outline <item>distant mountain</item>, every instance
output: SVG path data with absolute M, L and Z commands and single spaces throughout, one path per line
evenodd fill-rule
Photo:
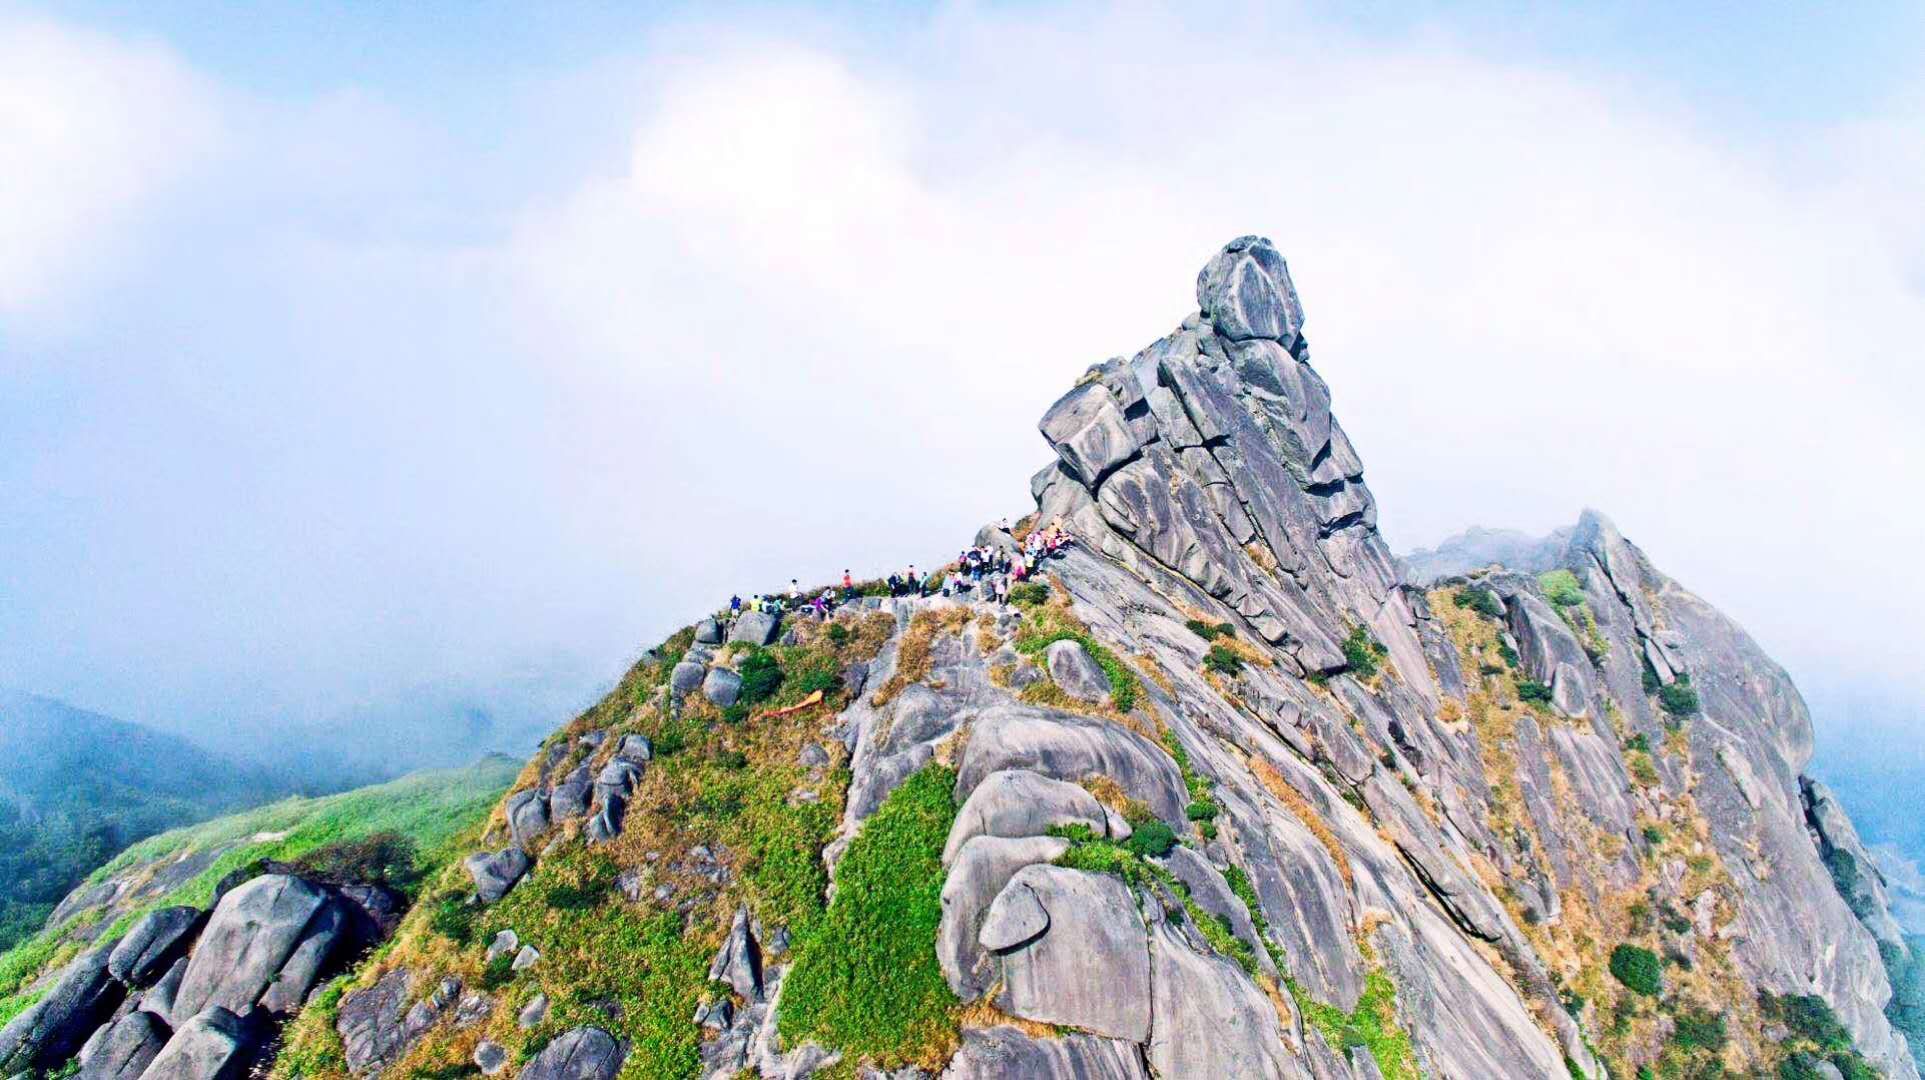
M 1441 579 L 1495 566 L 1528 573 L 1541 573 L 1558 567 L 1571 536 L 1571 528 L 1561 528 L 1545 536 L 1533 536 L 1520 530 L 1483 528 L 1474 526 L 1441 542 L 1433 548 L 1419 549 L 1401 556 L 1398 560 L 1404 571 L 1405 580 L 1413 584 L 1427 586 Z
M 35 932 L 55 903 L 81 879 L 129 844 L 160 831 L 284 795 L 290 788 L 265 772 L 228 761 L 176 736 L 27 693 L 0 689 L 0 950 Z

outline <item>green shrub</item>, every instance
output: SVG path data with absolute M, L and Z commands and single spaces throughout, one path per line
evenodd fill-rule
M 1661 687 L 1658 692 L 1661 709 L 1673 717 L 1684 718 L 1697 714 L 1700 709 L 1700 700 L 1687 675 L 1680 675 L 1671 685 Z
M 436 899 L 429 918 L 430 928 L 436 933 L 460 945 L 466 945 L 473 939 L 477 920 L 481 910 L 471 894 L 460 890 L 450 890 L 439 895 Z
M 1354 628 L 1342 644 L 1342 651 L 1351 670 L 1360 678 L 1369 679 L 1377 673 L 1381 659 L 1388 654 L 1387 648 L 1371 636 L 1367 628 L 1361 625 Z
M 1667 835 L 1661 827 L 1654 825 L 1645 825 L 1642 831 L 1643 836 L 1647 843 L 1654 845 L 1662 844 Z
M 1662 686 L 1661 680 L 1648 657 L 1641 654 L 1640 658 L 1642 687 L 1647 694 L 1657 694 Z
M 772 698 L 782 685 L 784 674 L 775 654 L 765 649 L 757 649 L 752 651 L 738 663 L 737 674 L 742 678 L 737 702 L 751 706 Z
M 1622 984 L 1635 993 L 1646 996 L 1656 996 L 1662 989 L 1662 968 L 1660 960 L 1652 951 L 1636 945 L 1620 944 L 1613 951 L 1610 958 L 1609 968 L 1613 976 Z
M 1680 1012 L 1675 1018 L 1675 1025 L 1671 1040 L 1676 1045 L 1686 1049 L 1700 1049 L 1715 1052 L 1722 1050 L 1729 1039 L 1724 1016 L 1694 1007 Z
M 1582 587 L 1573 573 L 1567 569 L 1558 569 L 1541 574 L 1538 580 L 1547 598 L 1554 604 L 1560 607 L 1574 607 L 1586 603 L 1586 597 Z
M 1471 610 L 1488 618 L 1497 619 L 1503 617 L 1504 611 L 1502 603 L 1490 589 L 1482 587 L 1466 587 L 1458 590 L 1452 599 L 1457 607 Z
M 418 882 L 420 873 L 416 865 L 416 848 L 412 841 L 396 832 L 385 829 L 362 837 L 337 841 L 312 850 L 295 860 L 293 865 L 301 875 L 320 882 L 337 885 L 362 884 L 385 885 L 407 893 Z
M 1189 820 L 1201 822 L 1212 820 L 1219 815 L 1220 809 L 1213 800 L 1198 800 L 1190 803 L 1186 808 L 1186 816 Z
M 1236 676 L 1242 672 L 1244 661 L 1240 655 L 1224 644 L 1217 643 L 1211 645 L 1204 659 L 1205 668 L 1230 676 Z
M 1346 1049 L 1361 1046 L 1369 1050 L 1385 1080 L 1420 1080 L 1422 1074 L 1416 1062 L 1412 1039 L 1398 1025 L 1395 1012 L 1395 986 L 1381 968 L 1369 972 L 1355 1009 L 1347 1014 L 1334 1006 L 1314 1000 L 1295 980 L 1286 976 L 1286 984 L 1306 1020 L 1317 1028 L 1332 1048 Z
M 751 707 L 746 703 L 739 700 L 722 710 L 722 720 L 729 725 L 739 725 L 747 720 L 751 714 Z
M 1177 842 L 1175 832 L 1164 822 L 1154 819 L 1135 826 L 1131 836 L 1123 842 L 1123 847 L 1132 853 L 1141 857 L 1162 857 L 1175 847 Z
M 1024 582 L 1011 586 L 1009 593 L 1010 602 L 1026 607 L 1046 603 L 1050 596 L 1049 586 L 1040 582 Z
M 1220 636 L 1234 636 L 1234 627 L 1229 623 L 1210 623 L 1197 619 L 1188 619 L 1185 624 L 1188 629 L 1206 641 L 1210 641 Z
M 1826 1053 L 1850 1051 L 1852 1045 L 1849 1031 L 1844 1028 L 1825 999 L 1816 995 L 1776 995 L 1767 991 L 1760 993 L 1759 1002 L 1764 1017 L 1782 1023 L 1789 1031 L 1792 1039 L 1810 1042 L 1819 1050 Z
M 852 635 L 847 626 L 840 622 L 831 622 L 825 632 L 828 641 L 834 646 L 840 647 L 845 644 L 851 639 Z
M 952 795 L 955 772 L 940 766 L 928 766 L 905 781 L 863 825 L 838 864 L 835 895 L 818 928 L 800 943 L 795 964 L 785 981 L 779 1022 L 782 1036 L 792 1045 L 808 1039 L 889 1069 L 917 1058 L 924 1049 L 952 1040 L 957 1026 L 951 1009 L 957 1004 L 937 961 L 934 944 L 941 917 L 942 851 L 956 811 Z
M 1498 645 L 1498 650 L 1501 657 L 1510 668 L 1515 669 L 1520 665 L 1520 657 L 1513 647 L 1506 642 L 1499 640 Z
M 1550 687 L 1542 683 L 1528 679 L 1519 679 L 1517 683 L 1517 690 L 1518 698 L 1523 701 L 1540 704 L 1548 704 L 1552 699 L 1553 695 Z

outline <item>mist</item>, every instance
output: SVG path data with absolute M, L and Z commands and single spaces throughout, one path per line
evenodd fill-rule
M 1033 424 L 1088 364 L 1147 345 L 1193 309 L 1194 273 L 1224 240 L 1262 232 L 1290 258 L 1315 355 L 1400 551 L 1477 524 L 1547 531 L 1595 505 L 1670 573 L 1737 618 L 1818 697 L 1821 749 L 1852 737 L 1855 690 L 1873 689 L 1890 718 L 1924 700 L 1919 476 L 1925 453 L 1917 340 L 1925 322 L 1925 116 L 1916 73 L 1899 62 L 1843 92 L 1824 63 L 1768 71 L 1811 99 L 1791 118 L 1683 79 L 1627 42 L 1578 61 L 1531 36 L 1493 37 L 1470 15 L 1381 27 L 1316 8 L 1227 9 L 1211 19 L 1081 5 L 1022 10 L 963 4 L 870 26 L 768 9 L 666 17 L 481 78 L 452 63 L 413 78 L 330 76 L 324 63 L 273 78 L 162 24 L 127 33 L 4 6 L 0 13 L 0 435 L 0 682 L 254 754 L 322 748 L 377 754 L 391 719 L 456 717 L 417 752 L 524 749 L 659 639 L 741 592 L 941 561 L 987 520 L 1028 510 L 1027 479 L 1049 456 Z M 1893 18 L 1887 36 L 1924 44 L 1916 19 Z

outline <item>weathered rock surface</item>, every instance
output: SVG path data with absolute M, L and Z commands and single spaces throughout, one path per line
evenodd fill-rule
M 291 1012 L 318 981 L 320 974 L 351 933 L 343 903 L 325 887 L 284 875 L 269 873 L 236 888 L 220 899 L 191 955 L 170 1015 L 177 1028 L 215 1006 L 235 1015 L 244 1015 L 260 1005 L 276 1013 Z
M 627 1053 L 613 1036 L 600 1028 L 586 1027 L 573 1029 L 560 1035 L 539 1052 L 518 1074 L 518 1080 L 614 1080 Z
M 132 1080 L 141 1076 L 173 1034 L 161 1018 L 144 1010 L 134 1010 L 97 1030 L 78 1054 L 79 1076 L 85 1080 Z
M 1072 1034 L 1056 1038 L 1034 1038 L 1011 1026 L 965 1030 L 962 1047 L 942 1075 L 942 1080 L 1012 1080 L 1016 1078 L 1062 1078 L 1066 1080 L 1148 1080 L 1137 1049 L 1132 1043 L 1081 1034 Z
M 250 1065 L 258 1034 L 248 1022 L 216 1004 L 186 1020 L 142 1074 L 142 1080 L 232 1080 L 245 1075 Z
M 990 908 L 1014 890 L 1029 894 L 1024 900 L 1045 914 L 1047 930 L 998 955 L 1005 987 L 995 1002 L 1005 1013 L 1041 1022 L 1068 1025 L 1100 1035 L 1139 1043 L 1148 1039 L 1151 1010 L 1149 949 L 1146 932 L 1129 889 L 1114 877 L 1039 864 L 1017 871 Z
M 494 853 L 477 853 L 468 857 L 463 863 L 474 883 L 479 896 L 484 903 L 495 903 L 508 893 L 532 865 L 532 861 L 526 853 L 517 847 Z
M 45 995 L 0 1029 L 0 1071 L 52 1070 L 74 1056 L 97 1028 L 110 1015 L 123 997 L 123 988 L 109 974 L 109 956 L 113 942 L 85 953 L 64 968 Z
M 1098 836 L 1109 836 L 1111 815 L 1087 790 L 1075 784 L 1052 779 L 1025 769 L 996 771 L 983 779 L 963 804 L 950 831 L 943 855 L 945 865 L 951 864 L 966 843 L 978 836 L 1009 837 L 1039 836 L 1054 826 L 1085 825 Z M 1119 835 L 1127 835 L 1128 826 L 1117 819 Z
M 731 643 L 740 643 L 758 646 L 768 646 L 775 641 L 781 622 L 780 617 L 764 612 L 746 612 L 737 618 L 728 638 Z
M 185 951 L 200 926 L 204 913 L 195 908 L 177 906 L 154 910 L 133 926 L 114 948 L 108 959 L 107 970 L 113 978 L 127 986 L 142 987 L 149 985 L 168 969 Z
M 1078 642 L 1066 640 L 1053 643 L 1045 649 L 1045 658 L 1052 680 L 1070 696 L 1086 703 L 1105 704 L 1110 701 L 1111 689 L 1107 676 L 1102 668 Z

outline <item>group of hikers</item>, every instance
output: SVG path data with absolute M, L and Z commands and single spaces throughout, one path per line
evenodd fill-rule
M 953 564 L 919 574 L 913 563 L 902 571 L 889 573 L 882 583 L 891 597 L 940 595 L 961 598 L 972 591 L 979 600 L 1008 603 L 1011 588 L 1035 575 L 1044 559 L 1055 556 L 1074 541 L 1058 519 L 1046 528 L 1033 529 L 1016 545 L 983 544 L 964 549 Z M 863 595 L 864 589 L 845 568 L 839 590 L 832 586 L 819 590 L 804 590 L 794 578 L 785 593 L 757 594 L 745 599 L 738 594 L 730 598 L 727 618 L 732 622 L 746 612 L 762 612 L 779 616 L 790 610 L 825 617 L 839 606 Z M 1002 532 L 1010 533 L 1006 519 L 1000 526 Z

